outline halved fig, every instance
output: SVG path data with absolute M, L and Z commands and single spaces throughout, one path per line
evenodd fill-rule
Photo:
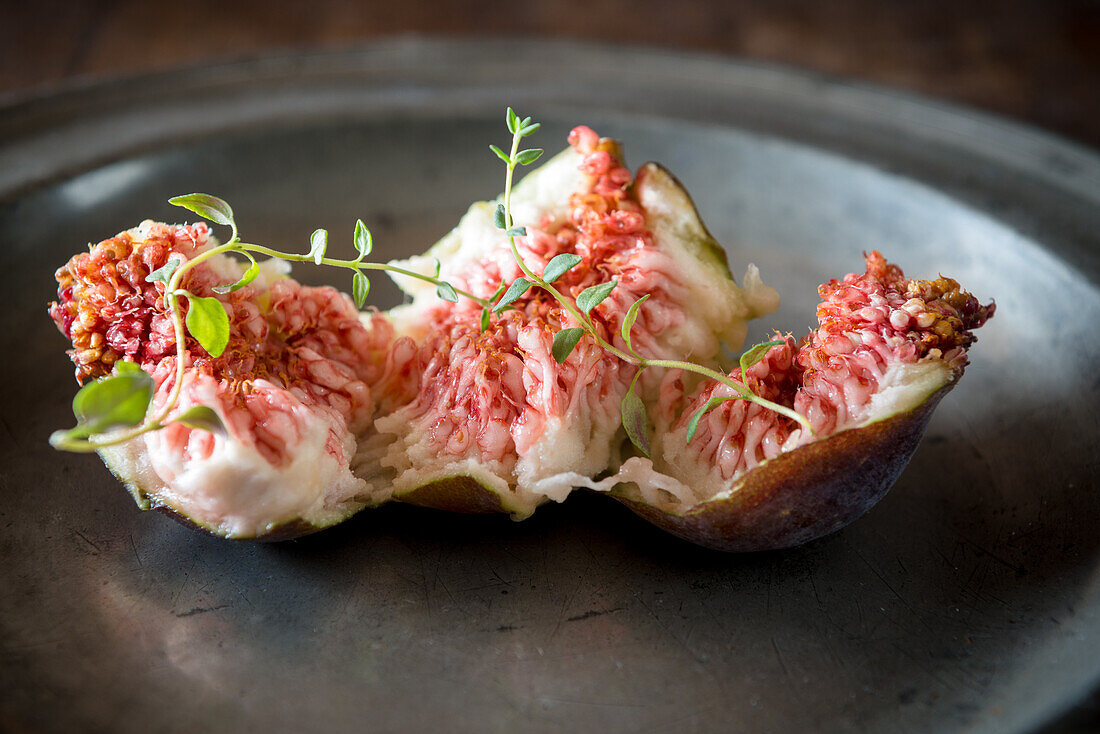
M 975 340 L 972 332 L 993 315 L 994 305 L 983 306 L 952 279 L 941 277 L 933 281 L 906 280 L 901 271 L 875 252 L 868 254 L 866 271 L 820 287 L 819 326 L 796 345 L 792 338 L 780 336 L 761 361 L 742 374 L 740 367 L 729 376 L 761 396 L 792 408 L 809 419 L 813 433 L 787 418 L 745 400 L 730 399 L 697 417 L 706 407 L 735 394 L 729 387 L 709 380 L 686 398 L 675 383 L 664 392 L 656 412 L 657 429 L 652 460 L 640 456 L 628 459 L 612 480 L 618 484 L 612 494 L 638 514 L 670 532 L 704 546 L 729 551 L 756 551 L 796 546 L 827 534 L 858 518 L 885 495 L 915 451 L 936 403 L 958 382 L 967 363 L 966 350 Z
M 216 360 L 189 337 L 180 402 L 170 418 L 198 404 L 213 408 L 226 430 L 222 434 L 175 423 L 99 452 L 108 467 L 128 487 L 140 507 L 161 509 L 213 534 L 231 538 L 282 538 L 336 524 L 371 501 L 364 482 L 348 469 L 357 447 L 356 434 L 370 424 L 374 408 L 370 385 L 385 377 L 386 355 L 394 336 L 388 321 L 376 314 L 362 319 L 349 298 L 330 288 L 307 288 L 286 277 L 285 263 L 266 262 L 255 282 L 229 294 L 216 294 L 212 288 L 240 280 L 242 267 L 226 256 L 214 256 L 189 271 L 183 284 L 193 295 L 218 298 L 230 317 L 229 345 Z M 153 411 L 164 405 L 177 377 L 174 323 L 164 304 L 164 284 L 146 282 L 146 277 L 172 259 L 189 260 L 214 245 L 206 224 L 175 226 L 148 222 L 89 248 L 58 271 L 59 300 L 49 308 L 53 320 L 74 345 L 70 353 L 80 382 L 108 374 L 119 359 L 135 362 L 154 378 Z
M 374 422 L 379 434 L 392 440 L 379 462 L 393 470 L 394 499 L 416 504 L 479 511 L 506 511 L 521 520 L 547 500 L 561 501 L 576 487 L 576 476 L 595 477 L 615 461 L 622 438 L 620 404 L 636 371 L 586 336 L 561 365 L 552 356 L 553 334 L 578 325 L 546 290 L 531 288 L 482 332 L 479 308 L 470 302 L 440 302 L 432 285 L 400 276 L 396 280 L 414 299 L 390 313 L 398 331 L 419 341 L 420 379 L 415 400 Z M 646 357 L 688 353 L 698 360 L 716 360 L 723 343 L 736 348 L 744 339 L 747 319 L 775 310 L 779 298 L 750 265 L 742 288 L 731 279 L 724 253 L 702 224 L 688 195 L 673 177 L 653 163 L 643 167 L 636 180 L 621 164 L 618 144 L 579 127 L 570 136 L 571 147 L 525 178 L 511 194 L 515 222 L 528 233 L 516 241 L 520 254 L 532 271 L 539 274 L 556 255 L 575 254 L 582 260 L 554 281 L 555 288 L 573 299 L 588 287 L 615 280 L 616 290 L 591 313 L 603 338 L 622 346 L 620 327 L 630 306 L 644 296 L 649 296 L 633 331 L 633 348 Z M 441 278 L 484 299 L 522 275 L 504 234 L 492 221 L 497 201 L 474 204 L 455 228 L 425 255 L 399 263 L 406 269 L 428 273 L 441 261 Z M 647 373 L 637 391 L 655 398 L 661 376 Z

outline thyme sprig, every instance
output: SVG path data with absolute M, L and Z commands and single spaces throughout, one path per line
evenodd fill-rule
M 77 425 L 71 429 L 55 431 L 49 441 L 57 449 L 76 452 L 90 452 L 119 444 L 175 423 L 219 433 L 226 430 L 214 409 L 199 405 L 173 416 L 181 394 L 185 372 L 188 335 L 195 340 L 213 359 L 222 356 L 230 337 L 229 318 L 223 303 L 214 297 L 199 296 L 182 287 L 187 274 L 201 263 L 219 254 L 241 254 L 249 264 L 239 280 L 229 285 L 214 286 L 213 291 L 222 295 L 236 291 L 252 283 L 261 274 L 256 255 L 292 262 L 307 262 L 352 270 L 352 296 L 357 308 L 363 308 L 370 289 L 367 271 L 386 271 L 435 284 L 439 297 L 456 303 L 461 295 L 488 309 L 492 301 L 480 298 L 440 278 L 439 261 L 432 276 L 385 263 L 366 262 L 372 250 L 372 236 L 362 220 L 357 220 L 352 238 L 359 256 L 350 260 L 327 257 L 328 232 L 320 228 L 312 233 L 307 254 L 287 252 L 241 241 L 232 208 L 221 198 L 199 193 L 171 198 L 169 203 L 189 210 L 216 224 L 231 227 L 231 239 L 187 259 L 172 255 L 165 265 L 147 275 L 146 282 L 163 284 L 165 308 L 172 318 L 176 348 L 176 373 L 171 392 L 160 409 L 150 415 L 154 389 L 153 378 L 134 363 L 122 359 L 116 363 L 112 374 L 84 385 L 72 402 Z M 181 299 L 187 302 L 186 316 L 182 316 Z
M 53 432 L 49 440 L 56 449 L 85 453 L 117 445 L 174 423 L 214 432 L 226 430 L 215 410 L 198 404 L 174 416 L 184 382 L 188 335 L 214 358 L 219 358 L 229 344 L 230 324 L 224 305 L 217 298 L 196 295 L 182 287 L 187 274 L 204 261 L 221 254 L 242 255 L 249 264 L 237 282 L 212 288 L 218 295 L 230 294 L 252 283 L 261 272 L 256 255 L 291 262 L 306 262 L 352 270 L 352 297 L 356 307 L 362 309 L 371 289 L 367 271 L 384 271 L 432 283 L 439 298 L 456 303 L 462 297 L 481 305 L 480 329 L 489 328 L 492 315 L 506 309 L 534 286 L 547 291 L 578 325 L 560 329 L 553 336 L 552 357 L 563 364 L 585 335 L 595 341 L 603 350 L 638 368 L 621 403 L 622 424 L 632 443 L 648 457 L 650 451 L 647 409 L 634 390 L 643 370 L 650 368 L 679 369 L 712 379 L 732 389 L 734 396 L 712 397 L 690 420 L 686 440 L 691 441 L 704 414 L 723 402 L 738 399 L 754 402 L 798 422 L 812 433 L 808 420 L 793 410 L 755 394 L 747 385 L 705 366 L 682 360 L 645 358 L 632 345 L 632 330 L 648 294 L 631 304 L 620 327 L 625 351 L 603 338 L 591 314 L 618 286 L 614 280 L 590 286 L 570 299 L 552 284 L 583 260 L 571 252 L 555 256 L 538 275 L 526 264 L 515 239 L 528 233 L 512 219 L 511 199 L 516 168 L 534 164 L 544 152 L 540 148 L 519 149 L 520 142 L 537 131 L 541 126 L 507 108 L 506 123 L 512 139 L 508 154 L 493 144 L 488 147 L 505 163 L 507 171 L 503 196 L 494 213 L 495 225 L 505 232 L 513 256 L 523 275 L 506 286 L 503 282 L 492 296 L 483 299 L 440 278 L 440 264 L 437 258 L 432 276 L 390 264 L 365 261 L 372 251 L 372 236 L 362 220 L 357 220 L 352 237 L 358 256 L 352 260 L 327 257 L 328 232 L 322 228 L 312 232 L 308 253 L 285 252 L 241 240 L 232 207 L 225 201 L 213 195 L 197 193 L 171 198 L 169 203 L 183 207 L 218 225 L 231 227 L 230 240 L 187 259 L 171 255 L 165 265 L 148 275 L 146 281 L 163 283 L 165 308 L 172 318 L 176 348 L 176 373 L 171 392 L 159 410 L 149 414 L 155 390 L 152 378 L 133 362 L 119 360 L 112 374 L 89 383 L 79 390 L 72 404 L 77 426 Z M 754 345 L 739 358 L 742 376 L 766 355 L 769 348 L 784 342 L 774 341 Z M 181 299 L 188 304 L 185 317 Z
M 794 410 L 758 395 L 746 384 L 705 366 L 682 360 L 645 358 L 632 347 L 631 333 L 641 308 L 650 295 L 645 294 L 631 305 L 621 325 L 621 334 L 627 352 L 604 339 L 591 316 L 594 309 L 611 295 L 618 283 L 613 280 L 591 286 L 581 291 L 574 300 L 562 294 L 552 283 L 582 261 L 576 254 L 560 254 L 547 263 L 541 276 L 535 273 L 524 260 L 515 238 L 527 235 L 524 227 L 515 225 L 511 209 L 511 197 L 516 167 L 530 165 L 542 155 L 542 149 L 519 150 L 520 142 L 540 127 L 528 117 L 520 119 L 510 106 L 506 113 L 506 125 L 513 137 L 508 155 L 495 145 L 489 147 L 506 165 L 505 189 L 494 218 L 497 227 L 505 231 L 513 257 L 523 274 L 509 286 L 493 310 L 500 310 L 523 295 L 530 287 L 537 286 L 548 292 L 579 325 L 560 329 L 553 335 L 552 356 L 560 364 L 566 360 L 585 335 L 592 338 L 601 348 L 638 369 L 621 403 L 622 424 L 630 440 L 644 455 L 649 456 L 651 450 L 648 434 L 648 414 L 644 403 L 634 389 L 642 372 L 652 367 L 684 370 L 717 381 L 735 392 L 732 396 L 711 398 L 690 420 L 687 441 L 692 439 L 704 414 L 723 402 L 736 399 L 753 402 L 793 420 L 812 433 L 809 421 Z M 755 345 L 742 354 L 739 361 L 743 379 L 747 381 L 747 371 L 763 358 L 771 347 L 785 342 L 771 341 Z

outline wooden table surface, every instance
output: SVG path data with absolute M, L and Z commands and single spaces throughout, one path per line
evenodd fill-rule
M 922 2 L 879 0 L 774 0 L 767 2 L 700 0 L 566 0 L 526 3 L 491 0 L 431 3 L 414 0 L 386 4 L 370 0 L 192 0 L 168 4 L 147 0 L 0 0 L 0 96 L 33 94 L 75 77 L 102 77 L 235 59 L 294 48 L 336 48 L 383 36 L 399 34 L 552 36 L 643 44 L 720 53 L 794 66 L 919 92 L 1009 116 L 1100 148 L 1100 1 L 1068 0 L 1059 2 L 926 0 Z

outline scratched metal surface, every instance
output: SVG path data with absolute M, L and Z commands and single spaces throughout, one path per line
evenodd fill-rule
M 404 40 L 336 54 L 271 59 L 68 91 L 0 109 L 0 275 L 3 375 L 0 385 L 0 729 L 19 731 L 498 731 L 711 731 L 1024 732 L 1043 727 L 1088 691 L 1100 675 L 1097 466 L 1100 161 L 1082 149 L 1006 123 L 902 96 L 719 59 L 555 43 L 474 43 Z M 786 297 L 781 311 L 762 326 L 802 331 L 811 323 L 817 283 L 859 267 L 861 250 L 879 247 L 914 276 L 942 271 L 998 305 L 997 317 L 981 333 L 966 379 L 942 404 L 917 455 L 889 496 L 864 519 L 832 537 L 788 552 L 738 556 L 707 552 L 663 535 L 602 497 L 578 496 L 523 523 L 394 507 L 371 511 L 320 535 L 280 545 L 236 544 L 204 537 L 157 515 L 139 513 L 96 458 L 54 454 L 45 436 L 70 421 L 71 372 L 43 308 L 52 295 L 52 271 L 78 248 L 147 218 L 171 218 L 168 196 L 201 189 L 229 198 L 248 238 L 293 247 L 318 225 L 343 233 L 358 216 L 373 226 L 380 258 L 419 250 L 447 230 L 471 200 L 496 194 L 501 173 L 484 146 L 502 138 L 502 108 L 509 102 L 547 122 L 540 142 L 555 149 L 571 124 L 584 121 L 625 140 L 631 163 L 660 159 L 684 180 L 738 269 L 752 258 Z M 397 292 L 377 281 L 377 304 L 392 305 Z

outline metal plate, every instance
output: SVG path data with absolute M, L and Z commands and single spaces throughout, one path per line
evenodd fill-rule
M 0 727 L 20 731 L 641 731 L 1032 731 L 1079 699 L 1100 677 L 1100 494 L 1097 481 L 1100 339 L 1100 159 L 1081 148 L 996 120 L 884 92 L 711 58 L 550 42 L 484 43 L 402 40 L 342 53 L 278 58 L 72 89 L 0 109 L 0 278 L 3 362 L 0 500 Z M 304 248 L 310 231 L 327 226 L 347 253 L 356 216 L 373 226 L 380 259 L 420 250 L 448 229 L 471 200 L 496 195 L 502 174 L 485 144 L 502 141 L 505 104 L 546 122 L 538 140 L 552 150 L 581 121 L 624 140 L 631 163 L 660 159 L 683 179 L 738 270 L 754 260 L 785 297 L 783 310 L 758 328 L 804 329 L 812 323 L 817 283 L 861 267 L 860 251 L 878 247 L 914 276 L 952 275 L 999 309 L 980 336 L 967 376 L 941 406 L 922 447 L 889 496 L 865 518 L 830 538 L 787 552 L 737 556 L 709 552 L 668 537 L 601 496 L 576 496 L 524 523 L 395 507 L 366 512 L 336 529 L 296 542 L 262 546 L 216 541 L 136 508 L 96 458 L 57 454 L 45 443 L 49 430 L 69 425 L 72 372 L 43 307 L 53 296 L 52 271 L 80 247 L 148 218 L 178 218 L 165 199 L 197 189 L 230 199 L 248 239 Z M 386 308 L 398 297 L 378 280 L 377 304 Z

